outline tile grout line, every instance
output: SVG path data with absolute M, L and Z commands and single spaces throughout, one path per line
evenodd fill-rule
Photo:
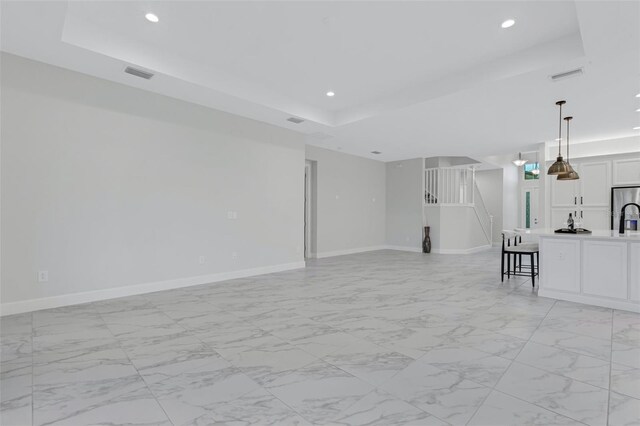
M 585 423 L 568 416 L 564 414 L 558 413 L 548 408 L 543 407 L 537 404 L 523 400 L 520 398 L 515 396 L 508 393 L 502 392 L 510 396 L 523 401 L 534 405 L 538 407 L 554 413 L 554 414 L 562 416 L 583 424 Z M 531 340 L 531 338 L 539 328 L 552 310 L 557 304 L 558 300 L 555 300 L 552 306 L 547 313 L 536 329 L 531 335 L 527 342 L 528 344 Z M 529 365 L 527 364 L 521 363 L 514 358 L 513 362 L 517 362 L 518 364 Z M 571 378 L 568 378 L 569 380 L 576 381 L 580 383 L 585 383 Z M 567 377 L 560 374 L 554 373 L 550 374 L 556 374 L 562 377 Z M 547 371 L 536 367 L 532 367 L 543 371 Z M 500 390 L 496 389 L 494 390 L 501 392 Z M 608 394 L 610 398 L 610 389 Z M 608 406 L 607 408 L 607 417 L 608 415 Z M 613 326 L 613 319 L 612 321 L 612 328 Z M 611 361 L 610 363 L 610 370 L 611 368 Z M 612 317 L 613 315 L 613 308 L 612 311 Z M 602 388 L 597 387 L 601 390 Z M 509 368 L 511 368 L 512 363 Z M 598 386 L 590 385 L 596 387 Z
M 573 381 L 600 389 L 608 392 L 610 388 L 605 388 L 601 386 L 597 385 L 581 380 L 573 378 L 561 373 L 554 371 L 549 370 L 545 368 L 538 366 L 525 362 L 519 360 L 518 362 L 519 364 L 534 368 L 545 372 L 566 378 Z M 559 348 L 542 344 L 535 342 L 531 342 L 538 345 L 560 350 L 568 352 L 575 355 L 582 356 L 593 359 L 603 362 L 608 362 L 601 359 L 569 351 Z
M 516 356 L 512 359 L 507 367 L 500 376 L 500 377 L 492 387 L 490 387 L 477 383 L 480 385 L 485 387 L 489 389 L 489 392 L 487 394 L 478 405 L 465 424 L 471 422 L 477 413 L 484 404 L 502 378 L 511 367 L 520 353 L 526 344 L 525 342 L 520 350 Z M 508 295 L 514 292 L 518 288 L 526 283 L 529 280 L 525 280 L 525 281 L 506 294 Z M 499 303 L 497 300 L 491 307 L 493 307 Z M 554 303 L 547 313 L 548 313 L 555 304 L 555 301 Z M 476 382 L 471 381 L 475 384 Z
M 496 383 L 492 386 L 479 385 L 489 389 L 489 392 L 472 414 L 469 423 L 476 416 L 478 412 L 485 404 L 487 399 L 492 392 L 500 393 L 540 408 L 542 410 L 564 418 L 570 419 L 571 418 L 563 414 L 556 413 L 552 410 L 538 405 L 501 391 L 496 388 L 505 375 L 515 364 L 526 365 L 528 364 L 516 360 L 522 353 L 527 344 L 531 343 L 534 335 L 543 325 L 544 321 L 549 317 L 553 309 L 558 306 L 558 301 L 554 299 L 546 313 L 537 326 L 534 331 L 529 334 L 528 339 L 517 339 L 520 341 L 524 342 L 513 359 L 509 359 L 497 354 L 485 351 L 481 349 L 476 349 L 477 351 L 486 353 L 488 355 L 500 358 L 507 359 L 509 362 L 506 368 L 502 373 Z M 344 370 L 338 366 L 315 355 L 285 339 L 282 339 L 265 330 L 263 330 L 268 335 L 272 336 L 297 348 L 313 357 L 316 361 L 322 362 L 344 372 L 344 373 L 350 377 L 354 377 L 359 380 L 372 386 L 372 390 L 357 398 L 354 403 L 345 408 L 338 410 L 339 413 L 352 407 L 364 398 L 379 390 L 383 393 L 399 400 L 437 419 L 440 418 L 425 410 L 415 406 L 402 398 L 398 398 L 393 394 L 386 391 L 380 387 L 389 380 L 390 380 L 405 369 L 406 367 L 397 371 L 379 385 L 375 385 L 367 380 L 362 379 Z M 156 311 L 171 320 L 171 324 L 174 324 L 181 329 L 185 331 L 186 335 L 191 336 L 194 340 L 199 342 L 204 345 L 203 351 L 211 350 L 213 354 L 217 354 L 222 359 L 229 360 L 218 353 L 218 352 L 212 344 L 204 343 L 199 337 L 197 333 L 179 323 L 180 319 L 175 319 L 166 313 L 170 312 L 170 308 L 165 311 L 158 306 L 164 306 L 160 304 L 160 300 L 156 301 L 149 299 L 150 306 L 153 306 Z M 514 288 L 510 289 L 506 292 L 495 293 L 497 301 L 489 306 L 493 307 L 503 302 L 505 297 L 511 296 L 526 300 L 531 296 L 515 293 L 524 289 L 521 287 L 531 280 L 525 280 L 524 282 L 519 284 Z M 348 331 L 339 327 L 330 326 L 323 322 L 319 322 L 303 315 L 295 311 L 291 311 L 309 320 L 328 327 L 334 332 L 338 332 L 346 334 L 359 340 L 369 341 L 368 339 L 355 336 Z M 275 312 L 281 309 L 285 309 L 289 305 L 289 301 L 282 298 L 283 294 L 278 290 L 278 292 L 275 296 L 279 296 L 280 300 L 274 296 L 273 301 L 276 308 L 267 312 Z M 200 297 L 205 300 L 212 310 L 221 312 L 225 312 L 235 316 L 232 312 L 225 309 L 221 309 L 217 306 L 215 304 L 212 298 L 216 297 L 216 295 L 212 293 L 209 295 Z M 295 412 L 303 418 L 307 418 L 291 407 L 285 402 L 272 393 L 271 390 L 256 382 L 259 388 L 270 395 L 275 399 L 291 410 L 293 415 Z M 33 363 L 34 357 L 33 346 L 34 334 L 33 321 L 32 323 L 32 331 L 31 335 L 32 349 L 31 358 L 32 384 L 31 388 L 32 400 L 31 408 L 32 414 L 32 420 L 35 409 L 33 402 L 33 370 L 34 366 Z M 362 304 L 360 304 L 361 289 L 361 285 L 357 285 L 353 288 L 358 291 L 357 295 L 358 307 L 362 306 L 364 308 L 368 305 L 375 304 L 376 299 L 366 300 L 362 299 Z M 456 299 L 455 295 L 459 295 L 468 290 L 467 286 L 454 294 L 447 295 L 444 299 L 450 301 L 453 306 L 460 306 L 461 301 Z M 332 303 L 333 299 L 323 299 L 330 294 L 327 290 L 318 294 L 321 303 Z M 609 380 L 611 380 L 612 366 L 612 353 L 613 337 L 611 337 L 609 344 L 610 348 L 609 373 Z M 155 395 L 149 388 L 145 381 L 146 386 L 155 400 L 163 411 L 171 424 L 171 420 Z M 416 358 L 411 357 L 413 360 L 409 362 L 409 366 L 425 356 L 429 351 L 438 348 L 430 348 L 430 350 Z M 127 358 L 137 373 L 139 377 L 142 377 L 138 370 L 131 361 L 129 354 L 126 350 L 123 350 Z M 396 353 L 397 351 L 384 345 L 373 342 L 371 343 L 382 348 Z M 305 304 L 311 301 L 308 296 L 302 295 L 296 296 L 299 300 L 303 300 Z M 515 337 L 479 327 L 477 328 L 480 330 L 485 330 L 489 332 L 498 334 L 516 339 Z M 610 388 L 608 391 L 607 422 L 609 415 L 609 406 L 612 392 Z M 256 328 L 262 330 L 259 323 L 251 321 L 247 321 L 247 323 Z M 290 284 L 293 285 L 298 284 L 290 280 L 286 280 L 282 282 L 288 289 Z M 413 285 L 410 278 L 405 278 L 403 281 L 403 285 L 408 286 Z M 612 320 L 612 335 L 613 333 L 613 318 L 615 315 L 615 310 L 611 310 Z M 118 342 L 118 346 L 122 349 L 122 341 L 118 338 L 114 336 L 114 337 Z M 475 315 L 482 312 L 483 309 L 478 309 L 473 311 Z M 105 324 L 103 313 L 97 312 L 99 316 Z M 569 350 L 568 352 L 583 356 L 589 357 L 590 356 L 577 353 Z M 257 317 L 251 315 L 250 318 L 256 318 L 257 321 L 262 318 L 259 314 Z M 240 368 L 235 366 L 233 362 L 228 363 L 243 373 Z M 343 298 L 344 299 L 336 299 L 338 303 L 342 303 L 347 299 Z M 420 293 L 420 297 L 427 297 L 426 293 Z M 247 306 L 248 311 L 254 310 L 252 306 Z M 225 298 L 229 296 L 226 292 L 221 297 Z M 363 280 L 371 279 L 373 277 L 360 278 Z M 571 381 L 581 382 L 581 381 L 573 379 L 569 377 Z M 242 395 L 245 395 L 254 391 L 258 391 L 255 389 Z M 337 349 L 331 353 L 334 353 L 341 350 Z M 264 288 L 264 282 L 259 285 Z M 387 300 L 382 300 L 381 303 L 384 304 Z M 448 370 L 434 367 L 444 371 Z M 549 372 L 553 374 L 564 375 L 551 372 Z M 395 299 L 390 301 L 395 303 Z M 401 304 L 397 307 L 401 309 Z M 564 351 L 566 349 L 557 348 Z M 305 367 L 304 366 L 297 369 L 298 370 Z M 531 366 L 538 369 L 540 367 Z M 471 382 L 476 383 L 475 381 L 471 380 Z M 421 272 L 417 270 L 413 272 Z M 272 301 L 270 297 L 268 301 Z M 412 303 L 407 299 L 408 303 Z M 484 298 L 482 303 L 485 303 Z M 333 286 L 337 289 L 339 287 Z M 241 398 L 242 396 L 236 397 Z M 254 380 L 249 377 L 249 379 Z
M 153 398 L 158 406 L 162 411 L 166 417 L 170 424 L 175 425 L 156 396 L 142 376 L 137 368 L 132 361 L 127 351 L 122 347 L 122 343 L 120 339 L 112 332 L 103 316 L 103 314 L 96 309 L 96 311 L 103 322 L 116 341 L 118 342 L 118 346 L 127 358 L 131 366 L 135 371 L 149 393 Z
M 354 375 L 340 367 L 299 347 L 290 341 L 273 336 L 297 348 L 317 359 L 299 368 L 298 370 L 318 361 L 323 362 L 362 382 L 372 386 L 373 389 L 360 397 L 356 401 L 340 410 L 339 412 L 347 410 L 355 405 L 370 394 L 377 391 L 381 391 L 390 396 L 404 402 L 420 411 L 425 413 L 446 423 L 449 423 L 421 408 L 414 405 L 410 402 L 389 393 L 380 387 L 382 385 L 375 385 Z M 304 317 L 320 326 L 325 326 L 332 330 L 350 335 L 355 340 L 363 340 L 392 352 L 397 352 L 387 347 L 370 341 L 365 338 L 358 337 L 339 327 L 335 327 L 313 319 L 313 318 L 304 316 Z M 273 394 L 269 388 L 259 384 L 259 386 L 303 418 L 311 423 L 316 424 L 316 423 L 307 418 L 297 410 Z M 404 368 L 397 371 L 384 382 L 384 384 L 404 370 Z M 259 324 L 249 321 L 254 326 L 272 335 L 271 333 L 260 328 Z M 411 364 L 417 361 L 420 357 L 417 358 L 407 357 L 412 359 Z M 336 350 L 326 356 L 328 356 L 341 349 Z M 277 309 L 268 312 L 275 312 Z M 203 342 L 206 346 L 211 346 Z M 453 295 L 460 293 L 458 292 Z
M 559 348 L 555 346 L 540 343 L 530 340 L 533 336 L 547 318 L 549 314 L 555 306 L 559 300 L 554 300 L 554 301 L 551 307 L 536 329 L 534 331 L 513 360 L 516 361 L 516 357 L 517 358 L 524 349 L 524 348 L 529 342 L 536 344 L 568 352 L 575 355 L 582 356 L 594 359 L 600 361 L 607 362 L 606 361 L 591 355 L 587 355 L 567 349 L 563 348 Z M 574 381 L 609 391 L 610 389 L 610 383 L 608 388 L 603 388 L 599 386 L 566 376 L 566 375 L 551 371 L 547 370 L 543 368 L 520 361 L 517 361 L 520 364 L 529 366 L 546 372 L 570 379 L 570 380 Z M 583 335 L 576 333 L 571 333 L 579 336 Z M 611 370 L 611 358 L 609 361 Z M 613 318 L 612 320 L 612 328 L 613 326 Z M 612 310 L 612 316 L 613 314 L 613 308 Z M 603 338 L 598 340 L 604 340 Z
M 404 399 L 388 393 L 385 389 L 381 388 L 381 385 L 374 385 L 374 391 L 379 390 L 396 398 L 410 405 L 415 408 L 428 414 L 446 423 L 449 423 L 444 420 L 426 410 L 416 406 L 411 403 L 411 402 Z M 487 395 L 476 409 L 472 415 L 469 420 L 470 421 L 479 409 L 484 403 L 495 387 L 489 387 L 469 379 L 465 379 L 478 385 L 482 387 L 490 389 L 489 393 Z M 516 358 L 512 359 L 505 358 L 495 354 L 491 353 L 479 349 L 475 349 L 486 354 L 492 356 L 498 357 L 509 361 L 510 362 L 498 381 L 497 380 L 496 385 L 509 368 Z M 518 284 L 515 288 L 506 293 L 505 297 L 515 292 L 518 288 L 527 283 L 530 279 L 525 279 L 522 283 Z M 429 349 L 423 354 L 417 358 L 413 358 L 413 361 L 409 364 L 412 364 L 423 358 L 426 354 L 432 350 L 437 349 L 436 347 Z M 402 369 L 397 371 L 384 382 L 385 383 L 389 381 L 406 369 L 406 367 Z M 444 299 L 456 296 L 466 290 L 463 289 L 453 294 L 449 295 Z M 374 342 L 370 342 L 385 349 L 395 352 L 395 351 L 383 345 L 378 344 Z M 544 320 L 555 304 L 555 300 L 547 312 L 547 313 L 540 323 Z M 442 368 L 428 364 L 433 367 L 444 372 L 450 371 Z M 501 299 L 492 304 L 489 308 L 490 308 L 500 303 Z M 528 339 L 520 350 L 516 356 L 520 353 L 528 341 Z M 359 402 L 361 398 L 353 404 L 344 409 L 347 409 L 352 406 Z M 495 333 L 494 331 L 490 330 L 485 330 L 487 331 Z M 360 340 L 364 340 L 368 341 L 365 337 L 365 339 L 360 338 Z M 512 337 L 514 336 L 504 335 L 507 337 Z M 347 334 L 351 335 L 350 333 L 343 331 Z M 368 392 L 365 396 L 371 393 L 372 392 Z M 333 365 L 337 368 L 340 367 Z M 349 373 L 345 371 L 348 375 Z M 322 323 L 320 324 L 327 325 Z M 332 365 L 334 364 L 328 363 Z
M 268 393 L 283 404 L 311 424 L 315 423 L 308 419 L 302 414 L 272 393 L 269 388 L 257 382 L 245 373 L 241 368 L 237 366 L 230 360 L 222 355 L 210 344 L 200 339 L 197 333 L 186 328 L 168 315 L 152 301 L 149 301 L 154 308 L 174 322 L 177 326 L 181 328 L 190 336 L 208 348 L 239 371 L 243 375 L 253 382 L 261 389 Z M 285 343 L 290 344 L 289 342 L 274 335 L 267 331 L 260 328 L 251 321 L 246 321 L 253 326 L 267 333 L 268 335 L 283 341 Z M 236 315 L 225 309 L 220 309 L 209 303 L 205 302 L 224 313 L 230 314 L 235 317 Z M 255 391 L 256 390 L 251 390 L 238 396 L 234 399 L 238 399 Z M 303 368 L 310 364 L 319 360 L 315 355 L 307 353 L 317 359 L 299 368 Z M 164 408 L 157 398 L 151 390 L 150 391 L 164 412 Z M 275 312 L 277 309 L 265 312 L 266 313 Z M 172 420 L 167 416 L 170 422 Z
M 517 358 L 531 338 L 551 312 L 557 301 L 554 301 L 544 317 L 540 322 L 534 331 L 530 334 L 529 338 L 521 348 L 504 371 L 503 372 L 500 377 L 492 387 L 490 387 L 491 390 L 483 400 L 478 406 L 470 418 L 467 424 L 473 419 L 479 410 L 484 404 L 488 398 L 491 393 L 495 390 L 500 391 L 496 389 L 496 388 L 502 379 L 516 361 Z M 537 406 L 537 404 L 532 404 Z M 507 394 L 511 396 L 513 395 Z
M 33 312 L 30 313 L 31 327 L 31 331 L 30 335 L 31 339 L 31 421 L 32 425 L 34 424 L 35 408 L 35 403 L 34 380 L 34 333 L 35 329 L 33 321 Z
M 149 302 L 154 308 L 163 315 L 170 319 L 174 324 L 182 329 L 186 332 L 188 336 L 192 337 L 199 342 L 208 348 L 239 371 L 241 375 L 242 374 L 262 389 L 266 389 L 265 387 L 258 383 L 245 373 L 240 368 L 236 366 L 229 360 L 223 356 L 213 347 L 209 344 L 201 340 L 193 331 L 186 328 L 168 315 L 152 301 Z M 166 412 L 163 406 L 158 399 L 153 391 L 149 389 L 159 405 L 166 414 Z M 251 390 L 237 396 L 235 399 L 238 399 L 256 390 Z M 225 313 L 230 313 L 225 310 L 220 310 Z M 169 416 L 167 415 L 169 421 L 173 424 Z M 146 386 L 146 382 L 143 377 L 142 379 Z
M 613 329 L 614 331 L 615 310 L 612 309 L 611 318 L 611 327 L 610 348 L 609 371 L 608 383 L 609 385 L 607 403 L 606 425 L 609 425 L 610 407 L 611 402 L 612 380 L 613 351 L 612 346 L 613 348 L 613 340 L 614 336 Z

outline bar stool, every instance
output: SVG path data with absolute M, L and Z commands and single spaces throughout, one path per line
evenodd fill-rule
M 539 271 L 539 247 L 537 243 L 522 243 L 522 236 L 514 232 L 506 230 L 502 232 L 501 272 L 501 279 L 504 283 L 504 276 L 507 275 L 508 280 L 512 275 L 517 276 L 530 276 L 532 280 L 532 286 L 535 287 L 535 276 L 537 276 Z M 523 265 L 522 260 L 523 255 L 531 257 L 529 265 Z M 511 270 L 511 262 L 513 254 L 513 270 Z M 505 257 L 506 255 L 507 267 L 505 272 Z

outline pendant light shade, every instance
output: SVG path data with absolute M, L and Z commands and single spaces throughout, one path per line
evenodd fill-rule
M 569 124 L 573 117 L 569 116 L 564 118 L 567 124 L 567 161 L 566 163 L 568 167 L 568 172 L 558 175 L 557 180 L 576 180 L 580 178 L 578 174 L 569 163 Z
M 569 170 L 569 168 L 566 162 L 564 161 L 562 156 L 558 156 L 556 160 L 550 167 L 547 172 L 548 175 L 558 175 L 567 173 Z
M 548 175 L 558 175 L 568 173 L 569 169 L 568 164 L 564 160 L 561 153 L 561 145 L 562 115 L 562 106 L 567 102 L 563 100 L 561 101 L 557 101 L 556 103 L 559 107 L 560 112 L 559 117 L 559 139 L 558 137 L 559 148 L 557 160 L 551 165 L 547 172 Z
M 566 173 L 559 175 L 558 174 L 557 180 L 578 180 L 579 176 L 575 170 L 570 166 L 570 171 Z
M 518 167 L 523 166 L 526 162 L 527 164 L 527 160 L 523 159 L 521 153 L 518 154 L 518 159 L 512 161 L 514 165 L 515 165 Z

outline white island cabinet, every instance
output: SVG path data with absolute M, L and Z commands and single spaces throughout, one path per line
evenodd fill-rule
M 590 234 L 557 234 L 550 230 L 538 230 L 530 233 L 538 235 L 540 247 L 540 285 L 538 293 L 541 296 L 618 309 L 640 312 L 640 233 L 630 231 L 625 234 L 620 234 L 616 231 L 594 231 Z

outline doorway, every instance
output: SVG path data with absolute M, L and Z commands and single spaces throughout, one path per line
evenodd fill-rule
M 316 257 L 316 233 L 315 229 L 316 217 L 316 197 L 315 184 L 316 180 L 315 176 L 316 172 L 315 161 L 306 160 L 305 164 L 304 181 L 304 258 L 307 259 Z
M 522 213 L 521 222 L 523 228 L 534 229 L 538 227 L 539 221 L 539 188 L 524 188 L 522 195 L 522 207 L 521 211 Z

